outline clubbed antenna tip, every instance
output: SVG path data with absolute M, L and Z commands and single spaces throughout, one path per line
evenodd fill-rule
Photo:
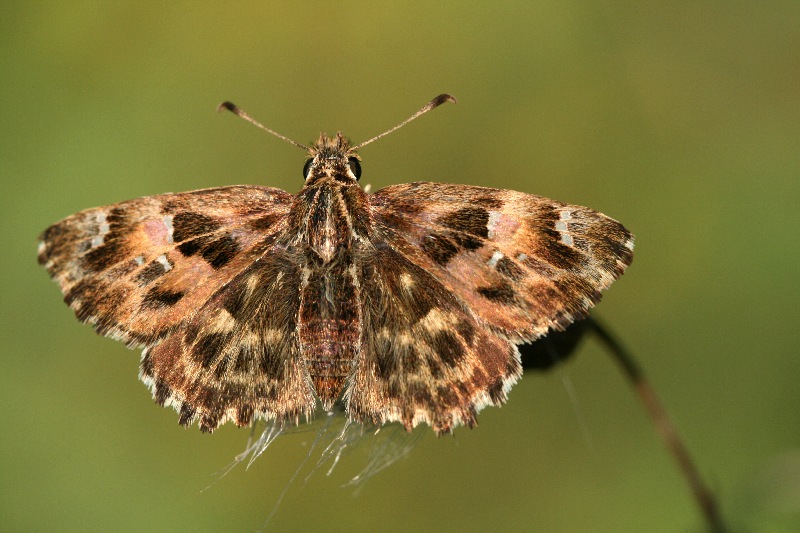
M 359 149 L 366 145 L 387 135 L 402 127 L 423 114 L 439 106 L 444 103 L 449 102 L 457 103 L 456 98 L 448 94 L 440 94 L 429 102 L 422 108 L 410 117 L 392 128 L 374 137 L 357 145 L 353 149 Z

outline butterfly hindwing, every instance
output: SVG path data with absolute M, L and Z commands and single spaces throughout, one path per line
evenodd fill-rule
M 378 241 L 373 252 L 362 257 L 359 268 L 363 289 L 360 298 L 363 309 L 363 336 L 358 357 L 344 397 L 350 417 L 379 424 L 400 420 L 409 430 L 424 421 L 438 433 L 448 431 L 459 425 L 474 425 L 478 411 L 484 406 L 505 402 L 506 393 L 521 374 L 519 355 L 515 345 L 492 334 L 480 325 L 460 301 L 432 275 L 396 250 Z
M 172 405 L 181 413 L 180 423 L 185 425 L 198 420 L 203 431 L 212 431 L 219 425 L 231 419 L 238 425 L 246 425 L 256 418 L 277 419 L 279 423 L 310 416 L 317 405 L 306 363 L 300 356 L 297 330 L 301 270 L 297 263 L 282 250 L 272 249 L 214 293 L 189 321 L 169 334 L 163 341 L 145 351 L 141 367 L 141 378 L 152 388 L 157 403 Z

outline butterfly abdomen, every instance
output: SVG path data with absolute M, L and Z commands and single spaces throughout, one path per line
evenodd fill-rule
M 348 268 L 349 261 L 338 261 L 322 269 L 304 269 L 305 286 L 301 290 L 298 326 L 300 353 L 306 364 L 316 392 L 325 409 L 329 409 L 340 395 L 356 357 L 360 339 L 361 319 L 361 310 L 358 304 L 359 286 L 352 268 Z

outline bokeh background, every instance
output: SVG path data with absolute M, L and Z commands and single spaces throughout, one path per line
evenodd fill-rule
M 139 355 L 77 323 L 35 258 L 37 236 L 47 225 L 78 210 L 143 195 L 239 183 L 264 184 L 299 191 L 304 154 L 214 107 L 229 98 L 274 129 L 303 143 L 340 128 L 357 142 L 389 128 L 441 91 L 457 95 L 460 104 L 445 106 L 363 150 L 364 182 L 376 187 L 422 179 L 510 188 L 596 208 L 620 220 L 637 235 L 636 260 L 596 310 L 637 355 L 719 499 L 732 531 L 796 531 L 800 526 L 800 395 L 798 245 L 800 185 L 800 5 L 796 2 L 402 2 L 275 3 L 4 2 L 0 7 L 1 134 L 2 320 L 0 470 L 0 528 L 4 531 L 252 531 L 260 528 L 285 490 L 268 527 L 277 531 L 703 531 L 703 524 L 689 492 L 631 390 L 598 342 L 585 342 L 575 357 L 552 373 L 527 375 L 512 391 L 508 405 L 482 411 L 479 427 L 440 439 L 424 433 L 410 454 L 357 488 L 341 486 L 368 461 L 368 445 L 346 456 L 330 476 L 302 465 L 317 433 L 284 434 L 249 470 L 239 467 L 203 491 L 244 447 L 249 431 L 226 427 L 211 436 L 178 427 L 176 412 L 157 407 L 136 377 Z

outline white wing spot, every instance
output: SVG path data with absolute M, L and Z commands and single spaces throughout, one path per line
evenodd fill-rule
M 46 249 L 46 245 L 44 241 L 39 241 L 37 251 L 40 256 Z
M 173 243 L 173 215 L 164 215 L 163 220 L 164 224 L 167 230 L 167 243 Z
M 525 253 L 521 253 L 515 258 L 518 259 L 516 260 L 521 262 L 526 260 L 528 257 Z
M 144 257 L 140 255 L 134 258 L 135 263 L 139 266 L 143 265 L 144 261 Z
M 99 228 L 99 232 L 102 234 L 107 234 L 110 228 L 107 220 L 107 215 L 103 212 L 99 212 L 96 217 Z
M 488 261 L 487 264 L 489 267 L 493 268 L 496 266 L 500 259 L 504 258 L 504 254 L 498 250 L 496 250 Z
M 164 254 L 157 256 L 156 261 L 159 262 L 164 268 L 165 272 L 166 272 L 170 271 L 173 267 L 169 262 L 168 260 Z
M 91 241 L 91 247 L 96 248 L 102 245 L 104 242 L 105 235 L 110 231 L 110 227 L 107 221 L 107 215 L 103 212 L 99 212 L 96 216 L 96 221 L 98 225 L 98 234 L 93 237 Z
M 567 221 L 573 220 L 573 218 L 570 210 L 566 209 L 560 210 L 560 220 L 555 223 L 555 229 L 561 233 L 561 242 L 569 246 L 573 246 L 574 242 L 572 237 L 569 232 Z
M 487 225 L 488 235 L 487 235 L 489 239 L 493 239 L 495 236 L 495 229 L 500 218 L 502 214 L 498 211 L 490 211 L 488 220 Z

